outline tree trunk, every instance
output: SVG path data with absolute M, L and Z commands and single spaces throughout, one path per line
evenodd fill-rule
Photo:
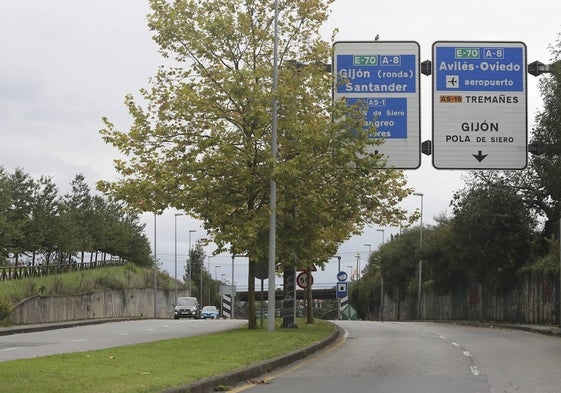
M 307 316 L 306 323 L 308 324 L 312 324 L 314 323 L 313 312 L 313 308 L 312 287 L 311 282 L 312 284 L 312 274 L 311 269 L 308 269 L 306 274 L 307 274 L 306 280 L 307 284 L 306 290 L 307 310 Z
M 250 256 L 249 260 L 248 273 L 248 306 L 247 310 L 248 324 L 248 329 L 258 329 L 256 314 L 255 295 L 255 263 Z

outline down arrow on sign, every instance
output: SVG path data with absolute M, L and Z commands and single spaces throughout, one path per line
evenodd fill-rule
M 477 155 L 473 154 L 473 155 L 478 161 L 479 162 L 483 161 L 487 156 L 487 154 L 482 154 L 482 151 L 478 151 L 478 154 Z

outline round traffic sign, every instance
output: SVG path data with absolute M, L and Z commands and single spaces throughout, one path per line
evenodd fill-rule
M 337 275 L 337 280 L 340 282 L 348 281 L 347 280 L 348 277 L 346 272 L 344 271 L 340 271 Z
M 298 274 L 296 278 L 296 282 L 299 287 L 303 289 L 305 289 L 308 287 L 307 276 L 307 272 L 302 272 Z M 313 276 L 309 276 L 311 277 L 311 281 L 310 285 L 313 285 Z

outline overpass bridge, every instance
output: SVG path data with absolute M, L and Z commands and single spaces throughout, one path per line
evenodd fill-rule
M 312 299 L 336 299 L 336 283 L 323 283 L 312 286 Z M 255 296 L 255 300 L 260 301 L 268 301 L 268 288 L 262 289 L 256 286 Z M 247 287 L 237 287 L 236 296 L 236 300 L 244 302 L 248 300 L 248 294 Z M 296 293 L 296 298 L 300 300 L 304 300 L 307 292 L 303 289 L 297 288 Z M 275 292 L 275 300 L 282 300 L 284 297 L 284 290 L 281 288 L 277 288 Z

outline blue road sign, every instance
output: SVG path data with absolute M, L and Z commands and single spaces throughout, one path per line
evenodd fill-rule
M 337 288 L 336 295 L 337 299 L 341 299 L 347 296 L 348 292 L 348 283 L 346 282 L 338 282 L 337 284 Z
M 420 51 L 418 43 L 402 41 L 392 42 L 373 41 L 375 42 L 335 42 L 334 47 L 333 68 L 335 83 L 333 90 L 334 99 L 344 99 L 348 106 L 358 105 L 365 111 L 365 128 L 376 130 L 370 134 L 370 138 L 383 140 L 382 144 L 371 147 L 372 153 L 383 155 L 386 160 L 386 166 L 403 169 L 414 169 L 420 167 L 420 84 L 419 72 L 420 68 L 419 55 Z
M 525 69 L 524 47 L 509 47 L 473 46 L 467 45 L 465 46 L 436 46 L 435 51 L 435 64 L 436 92 L 520 92 L 524 91 Z
M 434 42 L 433 47 L 433 124 L 432 153 L 433 167 L 440 169 L 469 169 L 476 170 L 499 169 L 524 169 L 527 164 L 527 136 L 526 45 L 521 42 Z
M 337 281 L 342 282 L 347 281 L 348 277 L 347 273 L 344 271 L 340 271 L 337 275 Z

